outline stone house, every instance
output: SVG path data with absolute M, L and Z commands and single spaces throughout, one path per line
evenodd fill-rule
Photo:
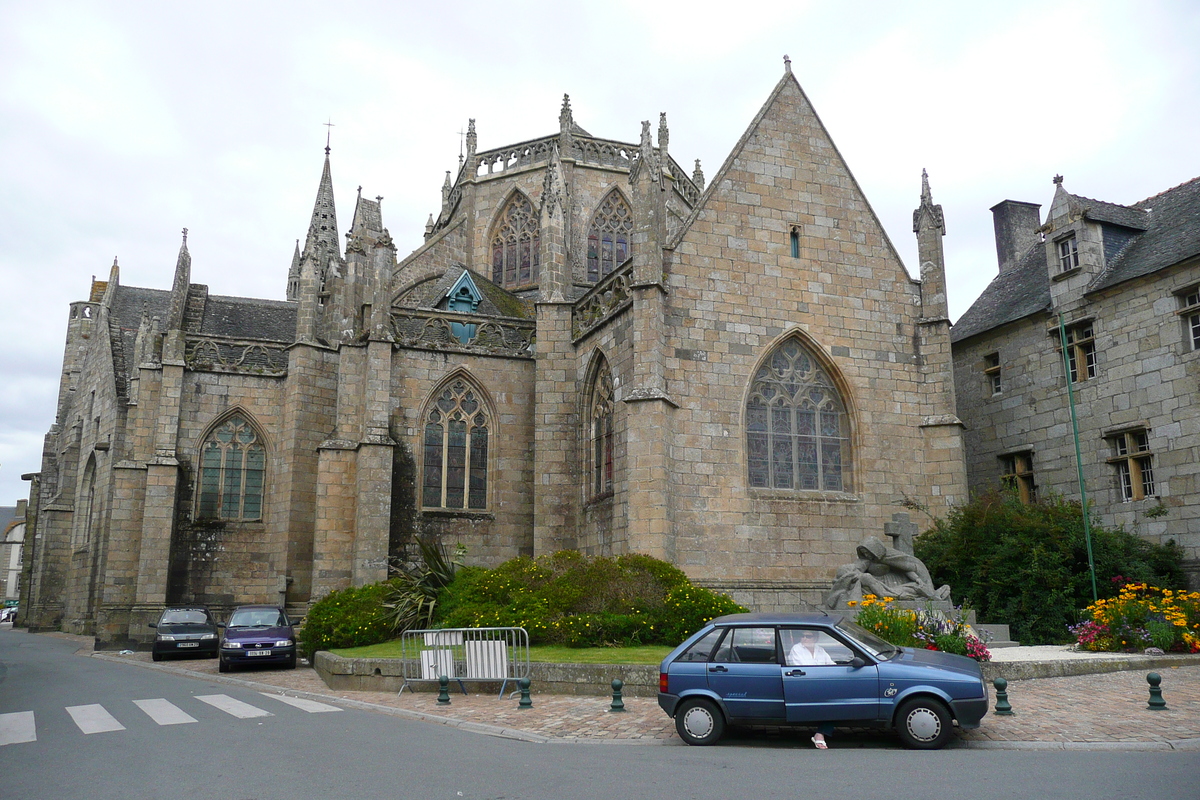
M 465 545 L 469 562 L 486 564 L 573 547 L 590 554 L 646 553 L 675 563 L 696 580 L 761 609 L 795 608 L 819 597 L 862 537 L 878 533 L 907 497 L 937 508 L 966 497 L 965 466 L 955 404 L 941 239 L 945 226 L 925 180 L 916 217 L 922 279 L 911 278 L 787 64 L 784 74 L 710 183 L 672 158 L 665 114 L 634 143 L 596 137 L 577 124 L 565 97 L 555 133 L 483 151 L 472 119 L 465 153 L 420 246 L 402 259 L 382 220 L 381 200 L 358 196 L 343 248 L 335 209 L 328 147 L 307 237 L 296 245 L 283 301 L 216 296 L 194 282 L 185 233 L 169 291 L 121 286 L 118 265 L 70 310 L 58 413 L 30 497 L 39 544 L 32 556 L 29 625 L 95 633 L 100 648 L 148 639 L 146 624 L 164 603 L 203 602 L 219 610 L 244 602 L 282 602 L 298 611 L 334 589 L 381 580 L 418 534 Z
M 999 274 L 951 330 L 958 412 L 964 424 L 969 482 L 972 493 L 1008 483 L 1027 499 L 1047 489 L 1078 500 L 1080 496 L 1066 375 L 1070 374 L 1078 428 L 1084 485 L 1089 503 L 1105 525 L 1120 525 L 1158 543 L 1171 539 L 1183 547 L 1191 587 L 1200 587 L 1200 180 L 1196 179 L 1126 207 L 1070 194 L 1059 177 L 1044 223 L 1037 204 L 1007 200 L 993 207 Z

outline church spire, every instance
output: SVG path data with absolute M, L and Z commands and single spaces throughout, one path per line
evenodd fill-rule
M 913 229 L 918 241 L 918 256 L 920 263 L 922 316 L 927 319 L 945 319 L 948 314 L 943 246 L 941 239 L 946 234 L 942 207 L 933 203 L 927 172 L 923 169 L 920 205 L 913 213 Z
M 187 228 L 183 228 L 182 233 L 182 243 L 178 255 L 171 295 L 170 317 L 167 322 L 168 330 L 178 331 L 183 330 L 187 299 L 190 284 L 190 272 L 191 260 L 187 245 Z
M 340 258 L 340 249 L 330 165 L 329 149 L 327 144 L 325 160 L 308 232 L 303 250 L 303 256 L 317 256 L 323 272 L 330 258 Z

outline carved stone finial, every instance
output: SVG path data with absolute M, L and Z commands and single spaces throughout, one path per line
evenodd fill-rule
M 669 133 L 665 111 L 660 113 L 658 132 L 658 146 L 663 150 L 667 149 L 669 140 Z
M 114 256 L 113 264 L 114 268 L 118 266 L 118 260 L 117 256 Z
M 652 147 L 650 131 L 650 122 L 647 120 L 642 122 L 642 127 L 640 139 L 640 146 L 643 150 Z
M 1060 187 L 1063 183 L 1064 177 L 1060 174 L 1056 174 L 1053 179 L 1053 184 Z
M 477 137 L 474 118 L 469 119 L 468 129 L 466 135 L 466 144 L 468 156 L 472 155 L 476 152 L 477 146 Z
M 375 198 L 377 203 L 381 203 L 383 198 L 383 196 L 376 196 L 376 198 Z
M 182 233 L 183 245 L 187 246 L 186 245 L 187 241 L 188 230 L 186 227 L 182 229 Z
M 922 203 L 932 203 L 931 191 L 927 172 L 924 168 L 922 171 L 922 182 L 921 199 Z
M 697 158 L 695 161 L 695 168 L 692 178 L 693 182 L 699 189 L 703 190 L 705 183 L 705 177 L 701 167 L 701 161 Z
M 791 59 L 786 53 L 783 57 L 785 66 L 785 70 L 787 73 L 791 73 Z
M 567 131 L 573 126 L 573 115 L 570 103 L 569 94 L 564 93 L 562 105 L 560 112 L 560 130 Z

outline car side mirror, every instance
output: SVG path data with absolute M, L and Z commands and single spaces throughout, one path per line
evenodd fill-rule
M 864 659 L 856 655 L 849 663 L 852 668 L 857 669 L 864 667 L 866 663 Z
M 218 622 L 217 625 L 217 627 L 222 628 L 226 627 L 226 624 L 222 622 Z
M 148 622 L 148 627 L 153 628 L 157 628 L 157 623 L 155 622 L 150 622 L 149 624 Z

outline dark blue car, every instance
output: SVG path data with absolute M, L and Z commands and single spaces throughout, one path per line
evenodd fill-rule
M 277 664 L 289 669 L 296 667 L 296 648 L 295 633 L 284 609 L 269 605 L 247 605 L 235 608 L 223 628 L 218 665 L 219 672 L 229 672 L 235 667 L 256 664 Z
M 825 722 L 843 726 L 894 728 L 907 748 L 939 749 L 951 738 L 953 721 L 965 730 L 978 727 L 989 706 L 989 694 L 978 663 L 964 656 L 893 646 L 845 617 L 820 614 L 737 614 L 716 618 L 674 650 L 661 662 L 659 706 L 675 720 L 679 736 L 690 745 L 711 745 L 720 739 L 727 724 L 817 726 Z

